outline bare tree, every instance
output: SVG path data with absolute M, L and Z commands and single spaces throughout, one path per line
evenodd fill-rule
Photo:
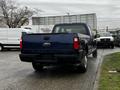
M 29 22 L 29 18 L 35 13 L 35 11 L 25 6 L 21 6 L 17 5 L 17 3 L 15 1 L 11 0 L 0 0 L 0 7 L 2 15 L 3 15 L 5 24 L 10 28 L 19 28 L 26 23 Z

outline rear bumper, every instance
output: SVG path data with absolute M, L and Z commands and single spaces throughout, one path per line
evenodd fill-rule
M 58 64 L 63 63 L 61 64 L 65 63 L 72 64 L 80 63 L 83 56 L 83 54 L 81 53 L 79 54 L 55 54 L 49 55 L 45 54 L 47 55 L 32 54 L 20 54 L 19 56 L 21 61 L 26 62 L 36 62 L 47 65 L 50 64 L 56 64 L 60 63 Z

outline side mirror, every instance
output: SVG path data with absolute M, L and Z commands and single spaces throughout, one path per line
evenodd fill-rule
M 94 35 L 94 38 L 99 38 L 100 36 L 101 35 L 98 34 Z

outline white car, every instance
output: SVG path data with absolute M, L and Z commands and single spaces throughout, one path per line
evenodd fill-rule
M 108 32 L 104 32 L 106 33 L 99 33 L 100 36 L 97 38 L 96 39 L 98 48 L 100 46 L 104 46 L 112 48 L 114 48 L 114 39 L 110 33 Z
M 0 51 L 1 51 L 5 48 L 19 48 L 20 40 L 22 33 L 22 32 L 26 32 L 27 33 L 31 31 L 27 29 L 17 28 L 0 28 Z

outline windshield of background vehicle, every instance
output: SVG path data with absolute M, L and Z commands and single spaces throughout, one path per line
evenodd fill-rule
M 109 33 L 100 33 L 100 37 L 110 37 L 113 36 Z

